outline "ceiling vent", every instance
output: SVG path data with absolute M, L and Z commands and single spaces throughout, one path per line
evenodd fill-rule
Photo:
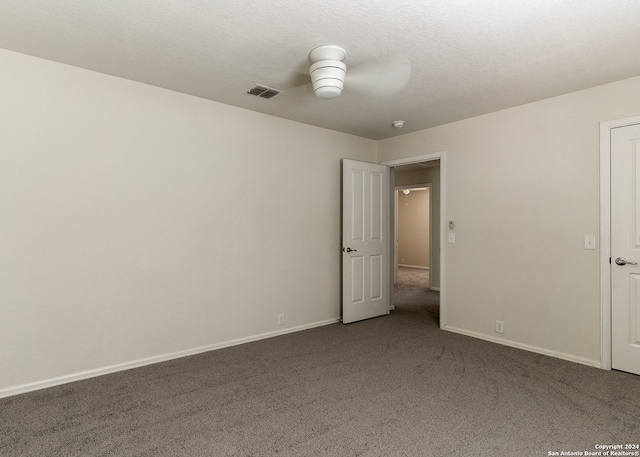
M 270 99 L 282 93 L 282 91 L 265 86 L 264 85 L 256 84 L 256 86 L 247 91 L 247 94 L 255 96 L 261 98 L 266 99 Z

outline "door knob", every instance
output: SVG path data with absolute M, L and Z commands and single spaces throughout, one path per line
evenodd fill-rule
M 347 252 L 348 253 L 353 252 L 357 252 L 357 250 L 356 249 L 352 249 L 349 247 L 345 248 L 343 248 L 343 252 Z
M 618 265 L 623 266 L 628 264 L 629 265 L 637 265 L 638 263 L 636 262 L 628 261 L 623 257 L 619 257 L 615 259 L 615 263 Z

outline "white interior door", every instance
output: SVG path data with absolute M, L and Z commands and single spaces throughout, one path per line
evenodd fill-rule
M 342 265 L 343 287 L 342 312 L 343 324 L 379 316 L 389 313 L 389 243 L 388 238 L 389 226 L 389 169 L 385 166 L 343 159 L 343 208 Z
M 640 124 L 611 129 L 611 280 L 612 368 L 640 375 Z

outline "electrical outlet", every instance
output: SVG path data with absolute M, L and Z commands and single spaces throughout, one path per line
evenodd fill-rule
M 496 324 L 495 331 L 502 334 L 504 333 L 504 323 L 505 322 L 496 320 Z
M 278 325 L 284 325 L 285 323 L 285 314 L 279 314 L 278 317 Z

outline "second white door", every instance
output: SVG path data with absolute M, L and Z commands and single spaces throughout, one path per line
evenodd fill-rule
M 611 273 L 612 309 L 611 313 L 612 329 L 612 368 L 640 375 L 640 124 L 611 129 Z

